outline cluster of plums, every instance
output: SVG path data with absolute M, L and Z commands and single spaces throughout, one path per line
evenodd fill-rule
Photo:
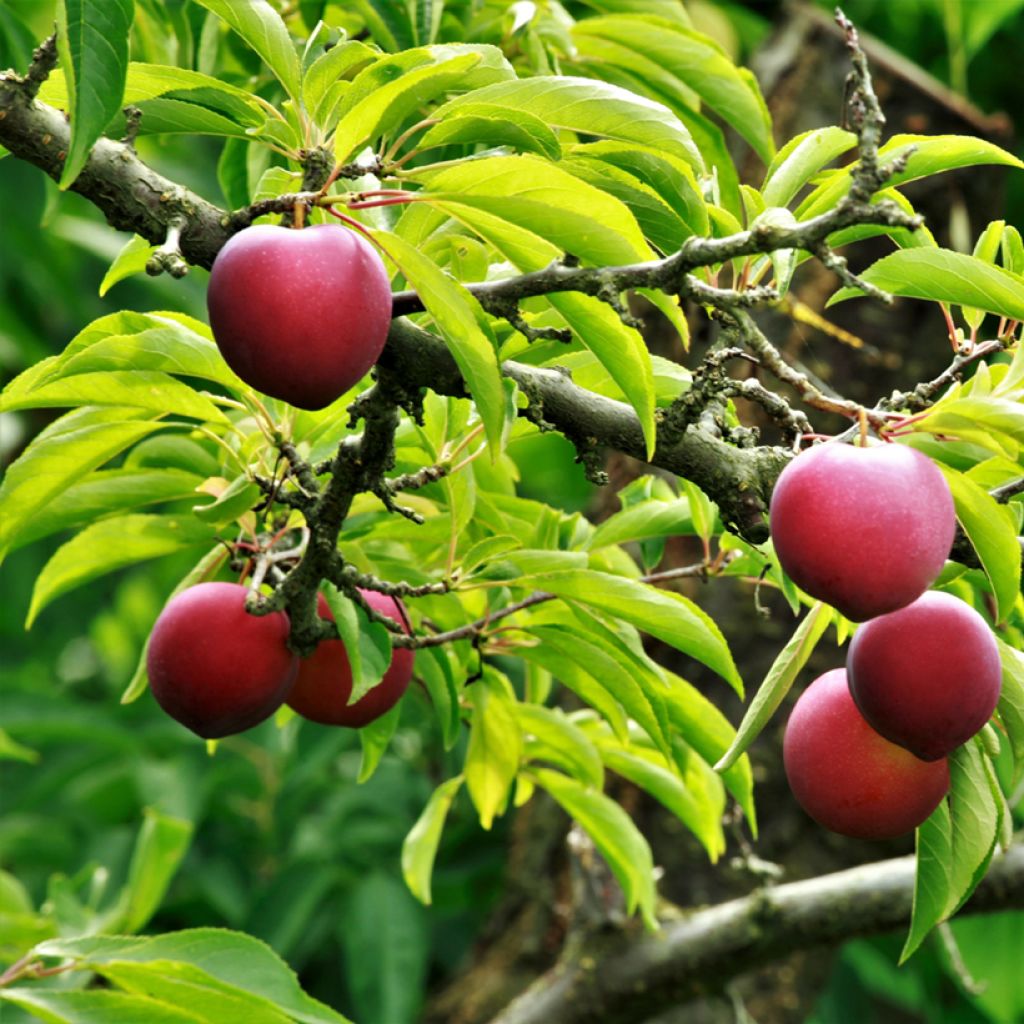
M 984 727 L 996 707 L 1002 682 L 998 647 L 984 619 L 974 609 L 947 593 L 926 591 L 940 573 L 953 542 L 956 524 L 953 500 L 943 474 L 921 452 L 895 443 L 863 448 L 831 441 L 802 453 L 780 474 L 770 505 L 771 532 L 779 563 L 799 587 L 861 624 L 851 642 L 845 667 L 825 673 L 811 684 L 796 703 L 784 733 L 784 764 L 794 797 L 815 820 L 832 831 L 857 838 L 893 838 L 915 829 L 936 809 L 950 786 L 948 755 Z
M 212 268 L 208 291 L 208 310 L 214 339 L 226 362 L 246 384 L 309 411 L 326 407 L 361 379 L 379 359 L 389 329 L 392 305 L 389 279 L 376 249 L 357 233 L 338 226 L 319 225 L 300 230 L 258 224 L 237 232 L 220 250 Z M 413 669 L 413 651 L 397 648 L 382 680 L 355 703 L 349 704 L 353 683 L 350 661 L 341 640 L 323 641 L 312 655 L 300 659 L 288 648 L 289 620 L 285 611 L 258 617 L 245 612 L 246 588 L 239 584 L 209 581 L 187 589 L 169 601 L 154 626 L 146 657 L 152 694 L 167 713 L 205 739 L 237 733 L 264 721 L 285 702 L 299 714 L 319 723 L 356 727 L 366 725 L 393 707 L 408 688 Z M 369 606 L 398 622 L 404 618 L 396 600 L 376 592 L 361 591 Z M 321 594 L 317 606 L 322 617 L 333 618 Z
M 361 728 L 390 710 L 405 693 L 413 674 L 413 651 L 396 647 L 382 680 L 357 701 L 349 705 L 353 684 L 350 661 L 342 640 L 323 640 L 312 654 L 301 659 L 288 648 L 289 620 L 285 611 L 256 617 L 245 610 L 247 588 L 236 583 L 208 582 L 188 588 L 170 600 L 158 618 L 151 635 L 147 655 L 147 670 L 153 695 L 165 712 L 200 736 L 209 739 L 230 735 L 260 724 L 285 703 L 304 718 L 325 724 Z M 371 608 L 399 623 L 405 618 L 396 599 L 373 591 L 360 591 Z M 319 615 L 333 619 L 326 601 L 319 594 Z

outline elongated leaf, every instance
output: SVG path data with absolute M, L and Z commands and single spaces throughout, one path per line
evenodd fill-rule
M 936 466 L 942 471 L 951 489 L 958 519 L 973 547 L 992 586 L 998 610 L 998 621 L 1004 621 L 1013 609 L 1020 591 L 1021 567 L 1021 550 L 1017 537 L 1016 523 L 1009 509 L 995 500 L 988 492 L 969 477 L 937 461 Z
M 835 125 L 806 132 L 796 136 L 780 149 L 766 172 L 762 190 L 764 201 L 767 206 L 785 207 L 794 199 L 801 189 L 826 165 L 856 145 L 856 135 Z
M 102 298 L 114 284 L 131 276 L 145 272 L 147 263 L 158 247 L 138 235 L 133 235 L 121 250 L 108 269 L 99 287 L 99 294 Z
M 417 673 L 422 680 L 429 694 L 442 730 L 442 739 L 446 750 L 451 750 L 458 738 L 460 730 L 459 687 L 447 652 L 437 647 L 423 649 L 417 654 L 416 663 Z
M 901 965 L 914 953 L 936 924 L 944 919 L 951 897 L 951 866 L 952 850 L 950 814 L 948 805 L 944 800 L 926 821 L 919 826 L 916 832 L 916 869 L 911 926 L 900 956 Z
M 969 897 L 983 876 L 993 853 L 998 833 L 998 810 L 989 785 L 983 761 L 985 755 L 977 742 L 973 740 L 960 747 L 950 755 L 951 786 L 950 790 L 951 832 L 952 853 L 950 875 L 950 901 L 946 909 L 947 916 L 954 913 Z
M 643 756 L 639 753 L 627 751 L 609 742 L 602 742 L 601 753 L 607 767 L 646 791 L 683 822 L 705 847 L 712 862 L 716 861 L 726 847 L 721 824 L 721 813 L 715 813 L 716 809 L 695 796 L 666 764 L 657 762 L 658 755 Z
M 291 98 L 298 100 L 300 93 L 300 62 L 294 45 L 282 18 L 267 0 L 248 0 L 244 3 L 239 3 L 234 0 L 196 0 L 203 6 L 219 17 L 244 39 L 263 60 L 282 84 Z
M 144 1020 L 147 1024 L 205 1024 L 210 1018 L 169 1003 L 142 995 L 106 990 L 65 991 L 39 988 L 0 988 L 0 999 L 25 1010 L 35 1017 L 54 1024 L 138 1024 Z
M 667 715 L 656 691 L 642 686 L 638 674 L 616 657 L 612 649 L 600 643 L 600 638 L 589 632 L 563 627 L 531 624 L 528 631 L 540 640 L 546 657 L 550 657 L 549 650 L 563 655 L 615 699 L 632 719 L 651 737 L 652 741 L 668 756 L 670 752 L 667 736 Z M 594 707 L 601 711 L 601 706 L 590 698 L 560 671 L 551 669 Z
M 999 716 L 1007 735 L 1014 760 L 1013 778 L 1015 787 L 1024 774 L 1024 655 L 997 637 L 1002 665 L 1002 685 L 998 708 Z
M 103 520 L 82 531 L 56 551 L 37 577 L 25 626 L 29 629 L 41 610 L 58 597 L 100 576 L 132 564 L 191 548 L 208 545 L 213 538 L 213 529 L 190 516 L 182 517 L 141 514 L 132 514 Z
M 523 648 L 519 653 L 523 660 L 540 667 L 549 672 L 588 705 L 596 710 L 611 727 L 616 736 L 625 741 L 628 736 L 627 721 L 619 702 L 603 684 L 587 673 L 576 659 L 549 643 L 543 643 L 538 646 Z
M 722 758 L 731 745 L 736 735 L 735 730 L 722 711 L 690 683 L 671 672 L 666 672 L 665 701 L 673 730 L 711 766 Z M 755 838 L 757 834 L 757 820 L 753 796 L 753 776 L 749 757 L 743 753 L 732 766 L 721 772 L 722 780 L 745 814 Z
M 375 235 L 420 297 L 442 334 L 457 363 L 480 413 L 492 452 L 496 456 L 502 449 L 512 415 L 500 374 L 495 348 L 483 313 L 473 296 L 401 236 L 378 231 Z
M 147 505 L 194 497 L 197 488 L 202 482 L 202 476 L 175 469 L 148 470 L 116 469 L 95 471 L 84 479 L 70 486 L 57 502 L 51 502 L 33 516 L 12 540 L 10 550 L 71 527 L 88 524 L 106 516 Z
M 831 609 L 817 601 L 801 622 L 788 643 L 775 660 L 745 714 L 732 745 L 715 766 L 716 770 L 724 770 L 731 767 L 759 734 L 781 703 L 832 619 Z
M 352 679 L 352 689 L 348 703 L 354 704 L 380 682 L 390 663 L 391 657 L 390 633 L 384 625 L 370 620 L 363 609 L 357 606 L 355 602 L 339 592 L 333 584 L 325 583 L 321 590 L 332 614 L 339 636 L 345 647 L 351 669 Z
M 429 63 L 420 65 L 389 81 L 382 78 L 380 86 L 364 94 L 360 92 L 362 82 L 357 78 L 351 91 L 345 95 L 335 136 L 335 154 L 338 162 L 343 162 L 362 144 L 388 131 L 429 100 L 450 90 L 462 81 L 466 75 L 480 63 L 482 55 L 478 52 L 466 52 L 457 47 L 431 47 L 437 56 Z M 387 70 L 411 59 L 415 51 L 408 51 L 393 58 L 384 58 L 361 74 L 375 77 L 383 75 Z M 358 95 L 360 100 L 350 107 L 349 98 Z
M 168 886 L 189 846 L 193 831 L 191 822 L 169 816 L 148 807 L 133 853 L 123 899 L 123 921 L 117 926 L 131 932 L 136 932 L 145 925 L 159 906 Z
M 877 261 L 860 275 L 867 282 L 896 295 L 975 307 L 997 315 L 1019 320 L 1024 319 L 1024 278 L 972 256 L 939 248 L 920 247 L 899 250 Z M 863 294 L 858 288 L 843 288 L 829 299 L 828 306 Z
M 266 944 L 251 936 L 216 928 L 197 928 L 146 938 L 100 936 L 76 939 L 55 939 L 39 944 L 34 952 L 42 956 L 68 957 L 84 967 L 106 970 L 114 965 L 148 967 L 151 973 L 134 975 L 134 982 L 141 986 L 165 976 L 169 982 L 210 979 L 221 984 L 222 990 L 260 1001 L 255 1008 L 287 1016 L 304 1024 L 350 1024 L 344 1017 L 303 992 L 294 973 Z M 193 973 L 174 971 L 176 967 L 193 968 Z M 183 1005 L 194 1005 L 189 998 Z
M 429 129 L 419 141 L 417 148 L 424 149 L 456 143 L 468 143 L 509 146 L 521 152 L 531 152 L 555 161 L 561 157 L 561 147 L 555 132 L 540 118 L 528 112 L 490 103 L 471 104 L 467 103 Z
M 513 697 L 506 681 L 492 670 L 486 670 L 483 678 L 467 688 L 473 710 L 464 770 L 467 788 L 484 829 L 490 829 L 495 817 L 503 813 L 508 801 L 512 783 L 518 771 L 522 748 L 522 733 L 516 717 Z
M 450 101 L 438 110 L 435 116 L 443 119 L 464 104 L 486 103 L 509 107 L 535 115 L 552 128 L 575 132 L 581 135 L 640 143 L 682 158 L 699 172 L 703 170 L 703 160 L 687 129 L 677 117 L 664 106 L 613 85 L 589 79 L 561 76 L 520 79 L 497 83 Z
M 612 15 L 581 20 L 573 28 L 573 37 L 583 56 L 593 55 L 604 61 L 639 71 L 647 78 L 659 71 L 674 76 L 692 90 L 751 144 L 767 164 L 774 154 L 769 113 L 755 82 L 740 71 L 710 37 L 659 17 Z
M 580 602 L 620 618 L 705 664 L 733 686 L 742 696 L 742 683 L 725 640 L 714 622 L 694 603 L 680 594 L 655 588 L 626 578 L 605 573 L 583 570 L 535 576 L 536 585 L 554 593 L 563 599 Z
M 567 772 L 584 784 L 598 789 L 602 788 L 604 780 L 601 757 L 585 732 L 575 725 L 561 710 L 526 704 L 516 704 L 515 711 L 525 735 L 535 737 L 545 745 L 561 754 Z
M 343 40 L 315 60 L 306 71 L 302 83 L 303 100 L 306 108 L 318 125 L 326 131 L 330 131 L 337 122 L 337 108 L 350 83 L 344 80 L 379 58 L 380 54 L 368 45 L 358 40 Z
M 91 148 L 111 120 L 121 108 L 128 63 L 129 32 L 134 12 L 134 0 L 57 0 L 58 55 L 69 93 L 68 109 L 71 119 L 71 137 L 59 184 L 65 190 L 78 176 L 84 166 Z
M 375 772 L 397 729 L 401 711 L 401 701 L 383 715 L 359 729 L 359 735 L 362 753 L 357 781 L 360 785 L 368 780 Z
M 226 417 L 212 402 L 186 385 L 163 373 L 139 370 L 84 373 L 62 379 L 40 382 L 29 394 L 15 395 L 0 394 L 0 413 L 24 408 L 73 407 L 103 405 L 135 408 L 163 414 L 173 410 L 176 414 L 210 422 L 227 423 Z
M 913 149 L 903 170 L 892 176 L 885 184 L 890 188 L 905 182 L 964 167 L 990 164 L 1018 167 L 1024 167 L 1019 159 L 996 145 L 976 137 L 951 135 L 941 136 L 897 135 L 888 140 L 879 150 L 879 157 L 884 162 L 889 162 Z M 834 206 L 849 189 L 852 165 L 835 174 L 811 193 L 798 209 L 799 219 L 806 219 L 817 215 Z
M 36 513 L 73 483 L 123 450 L 160 427 L 158 422 L 141 419 L 138 410 L 112 408 L 83 408 L 67 414 L 41 432 L 21 455 L 7 470 L 0 488 L 0 505 L 5 513 L 0 518 L 0 560 L 4 557 L 23 525 L 31 522 Z
M 403 876 L 411 892 L 424 904 L 431 905 L 431 877 L 438 847 L 448 813 L 457 792 L 463 781 L 463 776 L 459 775 L 441 784 L 435 789 L 421 815 L 404 840 L 401 859 Z
M 652 855 L 646 840 L 626 812 L 616 803 L 596 790 L 590 789 L 559 773 L 545 769 L 537 769 L 532 772 L 536 780 L 585 831 L 608 864 L 622 888 L 628 909 L 632 911 L 639 909 L 646 926 L 652 930 L 657 927 Z

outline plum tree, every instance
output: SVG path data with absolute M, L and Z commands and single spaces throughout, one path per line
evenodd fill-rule
M 168 602 L 153 627 L 147 654 L 147 669 L 154 698 L 167 713 L 203 738 L 218 738 L 246 730 L 269 717 L 283 702 L 294 681 L 298 667 L 298 658 L 286 645 L 290 624 L 286 612 L 277 612 L 258 617 L 245 612 L 246 587 L 228 582 L 205 582 L 184 590 Z
M 356 232 L 334 225 L 318 225 L 299 231 L 272 225 L 254 225 L 233 235 L 220 251 L 212 267 L 207 300 L 211 327 L 218 347 L 231 368 L 247 383 L 265 393 L 311 411 L 330 404 L 365 375 L 381 354 L 391 320 L 391 293 L 387 273 L 375 249 Z
M 998 701 L 1001 687 L 1001 665 L 997 644 L 983 617 L 967 604 L 944 592 L 929 592 L 905 608 L 871 620 L 859 628 L 850 645 L 847 662 L 851 694 L 864 717 L 881 734 L 926 760 L 940 759 L 974 735 L 986 724 Z
M 804 591 L 829 603 L 857 622 L 904 607 L 921 595 L 937 577 L 949 553 L 956 529 L 953 501 L 945 479 L 928 458 L 909 446 L 893 444 L 863 447 L 831 442 L 808 450 L 792 461 L 779 477 L 770 502 L 771 533 L 779 563 Z
M 949 789 L 949 769 L 947 760 L 926 762 L 880 735 L 864 719 L 850 695 L 845 669 L 837 668 L 818 677 L 799 698 L 788 721 L 784 739 L 784 766 L 793 795 L 809 815 L 829 830 L 854 838 L 891 839 L 913 830 L 931 814 Z
M 344 643 L 340 640 L 328 640 L 320 643 L 313 654 L 301 659 L 297 677 L 287 702 L 297 713 L 308 719 L 319 723 L 357 728 L 372 722 L 392 708 L 405 693 L 413 674 L 414 652 L 406 648 L 394 648 L 390 664 L 379 683 L 353 704 L 348 704 L 353 685 L 351 665 Z M 376 591 L 362 590 L 361 594 L 374 610 L 401 623 L 404 617 L 396 599 Z M 318 609 L 321 616 L 333 620 L 333 615 L 321 593 L 318 597 Z

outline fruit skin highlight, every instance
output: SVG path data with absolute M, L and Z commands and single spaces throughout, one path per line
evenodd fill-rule
M 391 322 L 391 293 L 388 277 L 379 255 L 370 243 L 354 231 L 339 226 L 318 225 L 300 230 L 257 224 L 233 235 L 218 253 L 211 272 L 207 298 L 209 316 L 214 338 L 227 363 L 243 381 L 260 391 L 306 410 L 325 408 L 360 380 L 379 359 Z
M 287 701 L 288 705 L 303 717 L 319 723 L 357 728 L 370 723 L 391 709 L 405 693 L 413 675 L 414 653 L 410 648 L 392 648 L 392 659 L 380 682 L 352 705 L 348 704 L 353 684 L 350 661 L 343 642 L 338 639 L 322 641 L 313 654 L 301 659 L 297 679 Z M 374 610 L 400 623 L 404 621 L 398 600 L 375 591 L 361 590 L 361 594 Z M 324 596 L 318 594 L 318 611 L 321 617 L 334 621 Z
M 147 654 L 147 669 L 153 696 L 168 714 L 201 737 L 211 740 L 246 730 L 267 718 L 282 704 L 297 675 L 298 657 L 286 647 L 290 623 L 284 611 L 258 617 L 245 612 L 247 588 L 235 583 L 209 582 L 190 587 L 169 600 L 153 627 Z
M 928 458 L 909 446 L 893 443 L 864 448 L 832 442 L 806 450 L 785 467 L 776 484 L 770 501 L 770 524 L 775 550 L 783 570 L 807 593 L 828 603 L 854 621 L 863 621 L 908 605 L 928 589 L 942 569 L 953 542 L 956 526 L 953 499 L 944 477 Z
M 852 697 L 867 721 L 882 735 L 926 760 L 942 758 L 976 734 L 990 719 L 1000 696 L 1002 672 L 997 643 L 982 616 L 967 604 L 944 592 L 929 592 L 905 608 L 872 620 L 859 628 L 848 650 L 847 667 Z
M 862 717 L 850 694 L 844 668 L 827 672 L 812 682 L 797 702 L 786 726 L 783 754 L 786 773 L 793 794 L 805 811 L 827 829 L 852 838 L 891 839 L 912 831 L 932 813 L 948 791 L 950 782 L 948 760 L 925 762 L 875 732 Z

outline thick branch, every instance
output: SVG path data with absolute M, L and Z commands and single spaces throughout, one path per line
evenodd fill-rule
M 718 503 L 723 519 L 754 543 L 768 538 L 764 516 L 772 485 L 790 456 L 785 450 L 766 447 L 739 449 L 698 428 L 691 427 L 678 439 L 666 424 L 658 423 L 658 445 L 650 463 L 691 480 Z M 501 370 L 517 384 L 546 422 L 577 444 L 611 448 L 646 462 L 645 442 L 639 419 L 629 405 L 594 394 L 574 384 L 568 376 L 556 370 L 506 360 Z M 464 398 L 465 386 L 456 363 L 446 347 L 433 336 L 404 319 L 394 320 L 380 364 L 410 388 L 428 382 L 435 393 Z
M 734 977 L 797 950 L 810 949 L 905 926 L 910 917 L 914 879 L 913 856 L 867 865 L 804 881 L 759 890 L 750 896 L 696 912 L 665 925 L 659 934 L 640 936 L 624 930 L 594 936 L 542 977 L 492 1022 L 496 1024 L 625 1024 L 645 1020 L 670 1007 L 721 989 Z M 1016 845 L 996 860 L 961 914 L 1024 907 L 1024 846 Z

